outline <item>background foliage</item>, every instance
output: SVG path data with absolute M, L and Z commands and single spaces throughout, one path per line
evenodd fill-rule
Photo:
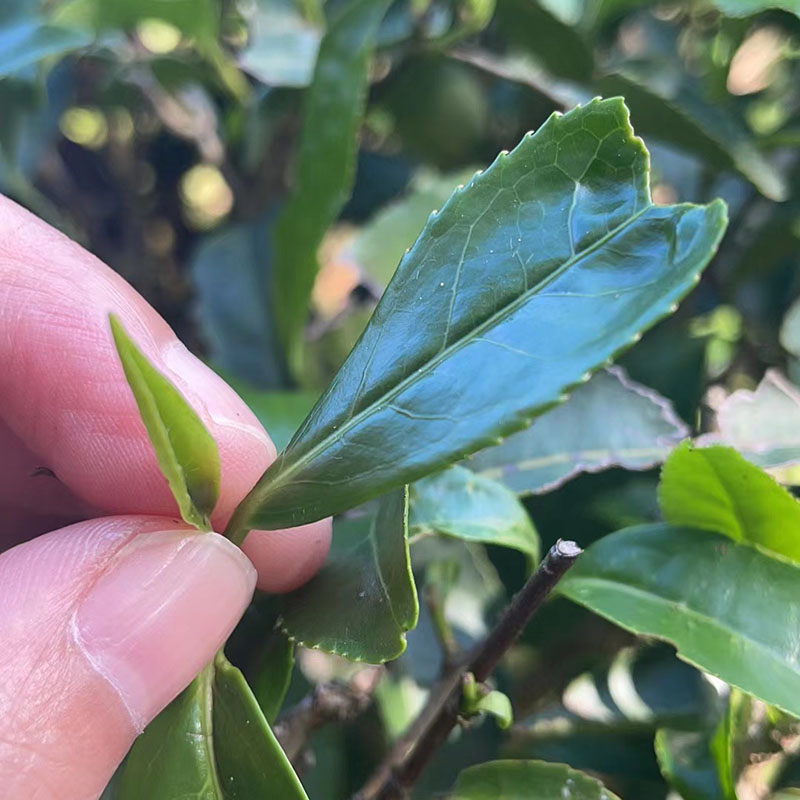
M 693 293 L 609 370 L 600 372 L 527 429 L 458 466 L 412 484 L 409 494 L 410 553 L 374 538 L 378 520 L 396 527 L 402 498 L 388 494 L 374 516 L 337 519 L 333 555 L 317 581 L 284 599 L 258 597 L 226 651 L 249 680 L 252 696 L 222 656 L 198 680 L 197 696 L 217 693 L 220 729 L 235 732 L 242 705 L 258 702 L 314 800 L 352 795 L 409 724 L 452 652 L 481 638 L 541 552 L 562 536 L 593 546 L 503 663 L 496 685 L 511 698 L 516 722 L 508 733 L 481 718 L 444 746 L 416 788 L 418 798 L 455 789 L 456 798 L 514 796 L 518 784 L 574 781 L 584 797 L 704 800 L 800 796 L 800 673 L 795 652 L 800 518 L 791 492 L 800 479 L 800 278 L 800 6 L 795 2 L 597 0 L 73 0 L 10 0 L 0 10 L 0 188 L 75 238 L 120 272 L 156 307 L 186 343 L 236 386 L 282 448 L 340 367 L 409 246 L 451 192 L 549 117 L 594 97 L 622 95 L 651 153 L 654 203 L 727 201 L 732 220 L 727 237 Z M 319 724 L 297 748 L 279 714 L 331 680 L 364 701 L 343 725 Z M 132 755 L 111 796 L 138 797 L 137 761 L 152 763 L 142 749 Z M 597 775 L 607 788 L 563 768 L 502 764 L 508 758 L 556 761 Z M 262 778 L 245 757 L 233 764 L 229 752 L 212 769 L 252 775 L 253 797 Z M 366 614 L 343 618 L 335 595 L 369 594 Z M 185 730 L 185 695 L 157 725 Z M 284 758 L 266 726 L 255 731 L 278 764 Z M 211 781 L 194 755 L 180 775 Z M 379 669 L 345 660 L 331 652 L 378 663 L 402 655 Z M 407 576 L 410 567 L 419 593 L 419 623 Z M 703 450 L 675 445 L 690 436 L 700 445 L 732 445 Z M 317 649 L 292 648 L 286 634 Z M 386 582 L 386 564 L 405 566 Z M 658 466 L 672 452 L 659 488 Z M 786 490 L 749 463 L 768 469 Z

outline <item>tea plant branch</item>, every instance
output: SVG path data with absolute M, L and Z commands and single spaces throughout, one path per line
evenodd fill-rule
M 489 635 L 470 654 L 451 669 L 434 688 L 425 707 L 407 734 L 403 737 L 353 800 L 400 800 L 406 797 L 433 756 L 461 719 L 460 706 L 464 676 L 470 672 L 478 683 L 483 683 L 489 678 L 503 655 L 516 641 L 530 620 L 540 608 L 561 579 L 575 562 L 582 551 L 574 542 L 559 540 L 549 551 L 535 572 L 513 599 Z
M 361 715 L 370 705 L 375 690 L 384 673 L 383 667 L 371 667 L 358 672 L 348 683 L 336 682 L 328 682 L 317 685 L 314 690 L 296 705 L 285 712 L 274 727 L 274 733 L 290 762 L 295 765 L 300 759 L 312 733 L 327 724 L 348 722 Z

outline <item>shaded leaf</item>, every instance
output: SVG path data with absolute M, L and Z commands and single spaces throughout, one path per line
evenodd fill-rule
M 642 330 L 670 312 L 692 285 L 713 253 L 726 225 L 725 204 L 653 206 L 647 184 L 648 154 L 629 127 L 626 108 L 620 99 L 594 101 L 563 116 L 553 116 L 509 154 L 501 154 L 489 169 L 451 197 L 403 259 L 365 331 L 338 374 L 285 451 L 268 470 L 238 510 L 233 524 L 273 529 L 296 525 L 353 507 L 404 482 L 413 481 L 528 425 L 532 418 L 563 399 L 564 390 L 588 378 L 590 371 L 636 340 Z
M 136 740 L 117 777 L 112 795 L 115 800 L 141 800 L 144 786 L 149 800 L 174 800 L 178 797 L 191 797 L 200 800 L 242 800 L 254 797 L 273 797 L 277 800 L 307 800 L 305 792 L 264 718 L 241 673 L 228 662 L 221 653 L 217 658 L 156 718 Z
M 22 15 L 0 24 L 0 77 L 7 76 L 38 65 L 42 60 L 57 56 L 86 47 L 94 38 L 87 31 L 51 23 L 33 15 Z
M 219 495 L 220 465 L 217 445 L 194 410 L 168 379 L 156 370 L 127 334 L 118 318 L 113 313 L 110 317 L 111 330 L 127 381 L 135 398 L 143 422 L 155 452 L 160 469 L 167 481 L 184 520 L 188 523 L 206 531 L 211 530 L 209 517 L 215 506 Z
M 452 795 L 452 800 L 530 800 L 534 795 L 537 800 L 619 800 L 597 780 L 566 765 L 535 761 L 500 760 L 477 765 L 462 771 Z
M 564 595 L 633 632 L 670 641 L 677 647 L 681 657 L 719 678 L 793 714 L 800 712 L 800 672 L 793 637 L 786 637 L 786 621 L 800 614 L 800 567 L 770 557 L 749 546 L 737 544 L 722 535 L 663 524 L 626 529 L 606 537 L 589 547 L 559 586 Z
M 630 109 L 633 120 L 640 132 L 677 146 L 701 159 L 704 164 L 721 169 L 733 169 L 747 179 L 767 198 L 778 201 L 786 199 L 788 190 L 783 175 L 758 150 L 750 134 L 740 121 L 718 104 L 708 101 L 693 84 L 688 83 L 684 75 L 666 70 L 663 64 L 640 64 L 626 66 L 625 70 L 602 77 L 596 85 L 603 94 L 623 94 Z
M 713 531 L 726 535 L 735 541 L 752 544 L 769 553 L 785 557 L 795 562 L 800 562 L 800 503 L 787 491 L 761 470 L 747 461 L 733 449 L 719 446 L 697 448 L 686 442 L 674 450 L 663 466 L 659 488 L 659 503 L 665 520 L 673 524 Z
M 527 512 L 514 493 L 498 482 L 475 474 L 464 467 L 455 466 L 444 471 L 420 480 L 409 487 L 409 528 L 411 535 L 432 532 L 485 543 L 515 548 L 528 555 L 533 563 L 539 562 L 539 538 Z
M 322 40 L 311 85 L 306 98 L 304 122 L 295 167 L 294 190 L 274 228 L 274 311 L 277 328 L 290 364 L 296 367 L 299 357 L 298 347 L 317 270 L 317 249 L 326 230 L 335 219 L 349 194 L 353 179 L 357 132 L 364 110 L 368 66 L 379 24 L 390 0 L 349 0 L 336 14 Z
M 255 222 L 231 226 L 202 240 L 191 260 L 191 272 L 196 298 L 195 317 L 209 349 L 209 356 L 214 365 L 237 378 L 260 388 L 280 386 L 283 381 L 277 338 L 270 316 L 269 285 L 270 276 L 269 243 L 266 220 L 261 219 Z
M 655 741 L 655 749 L 660 769 L 670 786 L 680 793 L 682 800 L 730 800 L 721 787 L 715 762 L 712 756 L 708 731 L 679 731 L 667 729 L 661 729 L 656 732 Z
M 500 480 L 519 494 L 540 493 L 554 489 L 581 472 L 596 472 L 615 466 L 633 470 L 647 469 L 661 462 L 675 445 L 688 435 L 688 428 L 676 415 L 669 401 L 628 378 L 624 371 L 616 367 L 596 373 L 586 385 L 578 387 L 564 404 L 544 414 L 527 429 L 510 437 L 500 445 L 480 452 L 468 462 L 469 467 L 483 476 Z
M 294 662 L 294 645 L 283 632 L 275 630 L 270 635 L 257 656 L 251 670 L 252 676 L 252 690 L 268 723 L 272 724 L 278 716 L 290 684 Z
M 717 431 L 700 437 L 697 442 L 700 447 L 718 443 L 733 446 L 748 460 L 763 468 L 780 468 L 800 463 L 800 392 L 795 386 L 776 370 L 768 370 L 755 391 L 739 390 L 728 396 L 717 409 L 716 416 Z M 773 474 L 783 482 L 794 481 L 790 470 L 774 469 Z
M 416 590 L 410 567 L 406 534 L 407 491 L 399 490 L 381 500 L 376 515 L 351 520 L 343 519 L 336 522 L 331 552 L 320 572 L 303 587 L 285 596 L 281 612 L 281 627 L 292 639 L 303 646 L 317 648 L 356 661 L 379 663 L 398 657 L 405 650 L 405 633 L 416 625 L 418 609 Z

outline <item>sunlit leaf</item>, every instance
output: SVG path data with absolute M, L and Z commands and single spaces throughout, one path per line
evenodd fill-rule
M 665 520 L 673 524 L 713 531 L 726 535 L 735 541 L 752 544 L 767 552 L 800 562 L 800 503 L 786 490 L 760 469 L 747 461 L 733 449 L 719 446 L 697 448 L 686 442 L 674 450 L 663 467 L 659 489 L 659 503 Z
M 204 530 L 211 530 L 209 516 L 216 504 L 219 495 L 220 473 L 219 455 L 216 443 L 195 411 L 167 378 L 155 369 L 129 336 L 116 316 L 110 315 L 110 324 L 114 340 L 126 378 L 135 398 L 143 422 L 156 454 L 159 466 L 169 485 L 184 521 Z
M 719 534 L 664 524 L 658 524 L 627 529 L 606 537 L 589 547 L 559 586 L 564 595 L 629 630 L 673 642 L 682 658 L 719 678 L 795 715 L 800 712 L 800 669 L 793 637 L 786 637 L 786 621 L 800 614 L 800 568 L 762 553 L 750 546 L 736 543 Z
M 641 141 L 633 136 L 622 100 L 596 100 L 563 116 L 553 116 L 509 154 L 501 154 L 487 171 L 456 192 L 429 224 L 403 259 L 365 331 L 331 385 L 294 438 L 238 509 L 232 527 L 280 528 L 304 523 L 353 507 L 400 484 L 417 479 L 528 425 L 531 419 L 564 398 L 562 392 L 589 377 L 590 372 L 638 339 L 640 332 L 674 309 L 714 252 L 726 224 L 725 204 L 653 206 L 647 183 L 648 157 Z

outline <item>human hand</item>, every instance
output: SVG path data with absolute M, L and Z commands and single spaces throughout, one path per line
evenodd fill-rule
M 116 313 L 141 350 L 183 393 L 218 442 L 222 470 L 220 500 L 211 521 L 218 531 L 277 453 L 255 417 L 233 391 L 185 348 L 155 311 L 125 282 L 86 251 L 0 195 L 0 550 L 11 547 L 0 556 L 0 785 L 7 800 L 87 800 L 98 796 L 139 732 L 212 659 L 244 612 L 256 584 L 266 591 L 286 591 L 306 581 L 324 561 L 330 543 L 330 520 L 287 531 L 252 532 L 241 551 L 217 534 L 199 534 L 177 518 L 177 508 L 159 468 L 115 351 L 108 324 L 108 313 Z

